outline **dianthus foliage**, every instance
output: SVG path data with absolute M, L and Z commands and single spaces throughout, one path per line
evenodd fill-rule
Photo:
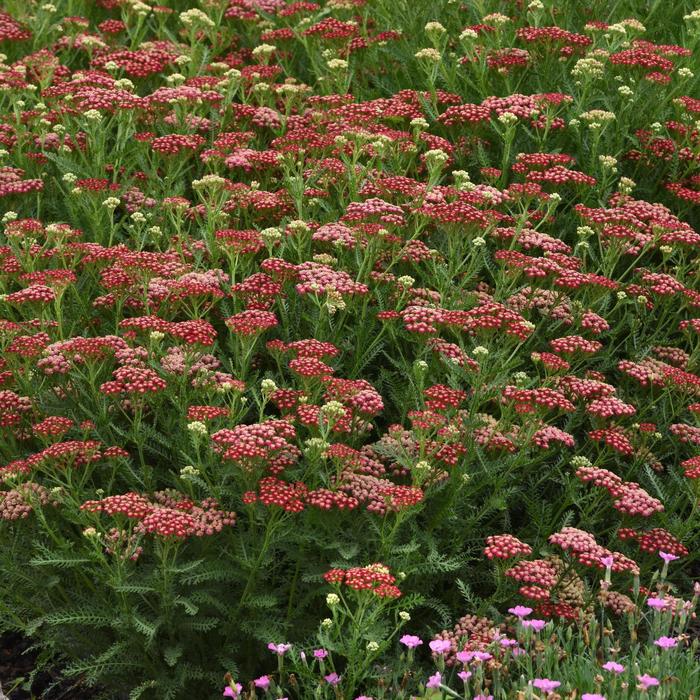
M 104 699 L 315 698 L 328 700 L 438 698 L 688 698 L 700 684 L 694 623 L 700 576 L 700 112 L 700 9 L 690 0 L 199 0 L 5 0 L 0 21 L 0 631 L 20 631 L 40 652 L 40 660 Z

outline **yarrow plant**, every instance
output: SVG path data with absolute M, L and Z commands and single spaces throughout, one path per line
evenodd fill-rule
M 700 135 L 700 11 L 692 3 L 448 2 L 393 0 L 173 0 L 77 0 L 54 4 L 7 1 L 0 12 L 0 438 L 0 632 L 21 633 L 40 653 L 41 664 L 106 698 L 387 698 L 543 699 L 687 698 L 696 692 L 700 446 Z

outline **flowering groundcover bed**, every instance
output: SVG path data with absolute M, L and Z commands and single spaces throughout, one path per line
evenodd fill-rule
M 693 697 L 700 681 L 693 630 L 699 586 L 700 370 L 700 75 L 700 10 L 687 1 L 415 0 L 170 0 L 166 6 L 133 0 L 5 1 L 0 16 L 0 349 L 0 630 L 29 636 L 45 662 L 106 698 L 427 698 L 612 699 Z

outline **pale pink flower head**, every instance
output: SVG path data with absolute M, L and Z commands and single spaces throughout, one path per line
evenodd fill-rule
M 654 609 L 660 609 L 658 610 L 664 609 L 668 607 L 668 601 L 662 598 L 651 597 L 646 600 L 648 606 Z
M 614 559 L 612 555 L 608 556 L 602 557 L 601 556 L 600 561 L 605 567 L 609 569 L 613 567 Z
M 264 675 L 254 680 L 254 684 L 256 688 L 259 688 L 263 690 L 267 690 L 270 685 L 270 677 Z
M 285 643 L 280 644 L 268 643 L 268 649 L 277 655 L 282 656 L 291 648 L 291 644 L 283 644 Z
M 534 619 L 530 620 L 522 620 L 521 623 L 524 628 L 532 629 L 537 632 L 541 631 L 546 625 L 546 621 L 539 619 Z
M 625 667 L 621 664 L 617 662 L 613 661 L 607 661 L 602 667 L 604 670 L 618 674 L 619 674 L 625 671 Z
M 457 660 L 464 664 L 469 663 L 473 661 L 477 661 L 481 662 L 490 660 L 492 656 L 489 652 L 473 651 L 461 651 L 456 654 Z
M 526 606 L 519 605 L 508 609 L 508 612 L 520 618 L 526 617 L 533 612 L 533 609 Z
M 442 677 L 440 672 L 436 672 L 434 675 L 430 676 L 426 684 L 426 688 L 439 688 L 442 681 Z
M 644 690 L 654 687 L 659 686 L 660 683 L 658 679 L 654 677 L 647 674 L 639 675 L 638 674 L 637 679 Z
M 314 658 L 320 659 L 324 659 L 328 656 L 328 652 L 324 649 L 315 649 L 313 653 Z
M 653 642 L 655 645 L 663 649 L 669 649 L 677 646 L 678 642 L 676 638 L 666 636 L 662 636 Z
M 461 671 L 456 675 L 465 683 L 472 677 L 472 673 L 468 671 Z
M 451 643 L 449 640 L 440 639 L 434 640 L 429 643 L 430 649 L 437 654 L 443 655 L 448 652 L 451 648 Z
M 239 698 L 240 694 L 242 691 L 242 685 L 238 683 L 234 683 L 234 689 L 229 686 L 224 689 L 223 693 L 223 697 L 234 698 Z
M 552 693 L 562 684 L 558 681 L 545 678 L 537 678 L 530 682 L 530 684 L 539 690 L 548 693 Z
M 669 563 L 673 561 L 678 560 L 680 557 L 676 555 L 662 551 L 661 552 L 660 550 L 659 555 L 663 560 L 665 563 Z
M 601 694 L 595 693 L 585 693 L 581 695 L 581 700 L 606 700 L 605 696 Z
M 410 649 L 416 648 L 418 646 L 423 644 L 423 642 L 418 636 L 412 635 L 406 635 L 402 636 L 399 641 L 405 646 Z
M 337 673 L 333 672 L 324 677 L 327 683 L 333 686 L 338 685 L 340 682 L 341 678 Z

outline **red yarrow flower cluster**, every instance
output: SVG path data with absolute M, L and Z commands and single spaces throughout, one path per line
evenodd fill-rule
M 510 534 L 503 534 L 499 535 L 491 535 L 486 538 L 486 546 L 484 550 L 485 556 L 490 559 L 498 558 L 499 559 L 507 559 L 519 556 L 529 556 L 532 552 L 532 548 L 527 544 Z
M 331 569 L 323 575 L 325 582 L 347 586 L 356 591 L 370 591 L 379 598 L 399 598 L 402 594 L 399 588 L 395 585 L 396 579 L 390 572 L 389 568 L 378 562 L 369 566 L 346 569 Z

